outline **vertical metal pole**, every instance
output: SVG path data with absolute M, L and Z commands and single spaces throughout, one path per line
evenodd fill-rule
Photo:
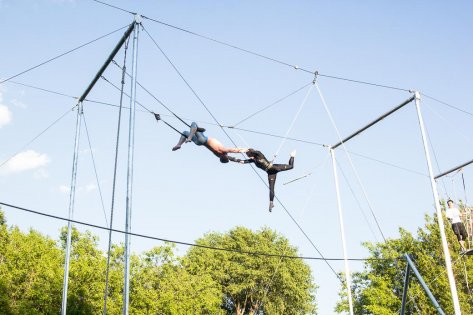
M 402 302 L 400 315 L 404 315 L 405 311 L 405 307 L 407 298 L 407 294 L 409 286 L 410 274 L 410 266 L 408 262 L 406 265 L 405 277 L 404 282 L 404 288 L 402 298 Z
M 81 117 L 83 113 L 82 102 L 77 103 L 77 109 L 76 128 L 74 149 L 73 158 L 72 177 L 71 181 L 70 194 L 69 210 L 68 219 L 73 220 L 74 204 L 75 199 L 76 179 L 77 172 L 78 152 L 80 135 L 81 123 Z M 71 241 L 72 225 L 71 221 L 68 221 L 68 226 L 66 243 L 65 260 L 64 268 L 63 289 L 62 299 L 61 314 L 64 315 L 66 314 L 67 305 L 68 285 L 69 266 L 71 246 Z
M 333 171 L 335 183 L 336 192 L 338 209 L 340 226 L 342 242 L 344 258 L 345 276 L 347 289 L 347 293 L 349 305 L 349 309 L 350 315 L 354 315 L 353 309 L 353 305 L 351 287 L 351 277 L 349 269 L 349 266 L 347 258 L 347 253 L 345 236 L 345 232 L 343 214 L 339 189 L 338 177 L 337 172 L 335 154 L 334 150 L 330 147 L 330 151 L 332 159 Z
M 406 254 L 405 257 L 408 264 L 414 273 L 424 290 L 439 314 L 444 315 L 446 315 L 445 314 L 438 303 L 423 279 L 423 278 L 418 271 L 415 265 L 410 258 L 408 254 Z
M 454 307 L 455 315 L 460 315 L 461 313 L 459 301 L 454 277 L 452 268 L 451 259 L 449 251 L 446 237 L 444 224 L 443 217 L 441 211 L 439 198 L 436 183 L 434 178 L 428 145 L 426 138 L 425 129 L 423 120 L 420 108 L 420 94 L 416 90 L 415 95 L 415 103 L 420 127 L 421 131 L 423 144 L 425 153 L 434 200 L 436 209 L 437 217 L 440 233 L 445 260 L 448 278 Z
M 125 234 L 125 257 L 124 280 L 123 305 L 123 314 L 128 315 L 129 307 L 130 259 L 130 244 L 131 238 L 129 234 L 131 230 L 132 195 L 133 171 L 134 136 L 135 120 L 136 94 L 137 77 L 137 62 L 138 46 L 139 26 L 141 22 L 141 15 L 135 15 L 135 21 L 137 24 L 133 31 L 133 43 L 132 66 L 131 91 L 130 104 L 129 129 L 128 159 L 127 180 L 126 207 L 126 217 L 125 230 L 128 234 Z

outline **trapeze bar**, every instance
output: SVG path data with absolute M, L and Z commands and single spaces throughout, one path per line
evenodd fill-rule
M 415 96 L 412 96 L 412 97 L 408 99 L 402 103 L 391 110 L 387 112 L 381 116 L 364 127 L 360 129 L 341 141 L 330 147 L 333 149 L 337 148 L 337 147 L 351 139 L 358 135 L 367 129 L 371 127 L 377 123 L 393 113 L 411 102 L 415 100 Z
M 451 169 L 438 175 L 433 178 L 436 179 L 440 178 L 444 176 L 460 169 L 468 165 L 473 163 L 473 160 L 471 160 L 461 165 Z

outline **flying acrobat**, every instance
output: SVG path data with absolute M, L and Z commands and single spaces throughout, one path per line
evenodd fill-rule
M 295 149 L 291 154 L 288 164 L 273 164 L 269 161 L 266 158 L 260 151 L 249 148 L 246 153 L 249 159 L 244 160 L 236 159 L 232 157 L 230 160 L 235 162 L 244 163 L 255 163 L 256 167 L 257 167 L 263 170 L 268 174 L 268 179 L 270 192 L 269 199 L 270 197 L 269 211 L 271 212 L 274 205 L 273 201 L 275 195 L 274 191 L 277 174 L 279 172 L 288 170 L 293 169 L 294 165 L 294 159 L 296 155 Z
M 221 163 L 227 163 L 233 159 L 226 154 L 229 153 L 243 153 L 248 151 L 248 149 L 242 148 L 226 148 L 221 142 L 214 138 L 208 137 L 204 135 L 205 129 L 198 127 L 197 123 L 193 122 L 190 127 L 190 131 L 183 131 L 180 138 L 178 142 L 171 150 L 175 151 L 181 148 L 182 144 L 193 141 L 196 145 L 201 146 L 203 145 L 218 157 L 219 157 Z

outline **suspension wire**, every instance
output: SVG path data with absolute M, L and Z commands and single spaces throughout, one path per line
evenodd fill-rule
M 97 41 L 115 33 L 121 30 L 130 26 L 129 24 L 125 26 L 106 34 L 74 48 L 58 55 L 40 63 L 37 65 L 29 68 L 9 77 L 1 81 L 0 80 L 0 84 L 4 83 L 12 79 L 21 75 L 37 68 L 48 63 L 66 55 L 86 46 Z
M 285 135 L 280 144 L 276 152 L 273 156 L 273 158 L 269 165 L 271 165 L 274 161 L 278 155 L 281 149 L 285 143 L 289 134 L 293 128 L 295 123 L 297 120 L 300 114 L 310 95 L 313 89 L 313 84 L 312 84 L 307 92 L 305 97 L 303 101 L 299 107 L 288 129 L 285 134 Z
M 272 137 L 284 139 L 284 136 L 277 135 L 246 129 L 235 127 L 239 124 L 245 120 L 243 120 L 238 123 L 234 125 L 230 126 L 222 125 L 218 123 L 206 122 L 201 122 L 210 125 L 217 126 L 225 128 L 239 130 Z M 161 105 L 165 108 L 174 116 L 188 126 L 190 126 L 182 119 L 193 120 L 188 118 L 181 118 L 176 114 L 167 106 L 159 99 L 139 82 L 137 83 L 146 93 L 157 101 Z M 286 137 L 286 139 L 294 141 L 306 143 L 321 146 L 325 146 L 324 144 L 311 141 L 298 139 L 294 138 Z M 305 85 L 298 90 L 292 93 L 291 95 L 296 93 L 310 85 L 312 82 Z M 112 60 L 112 63 L 121 69 L 120 65 L 116 62 Z M 149 112 L 155 114 L 151 110 L 147 109 Z M 268 106 L 274 105 L 274 103 Z M 196 122 L 200 121 L 192 120 Z M 164 115 L 161 114 L 161 116 L 166 116 Z M 129 97 L 126 93 L 125 95 Z M 130 75 L 127 73 L 129 77 Z M 115 86 L 117 90 L 118 88 Z
M 122 93 L 121 91 L 121 88 L 117 86 L 109 80 L 104 76 L 102 75 L 101 77 L 104 81 L 108 83 L 113 87 Z M 149 113 L 153 113 L 152 111 L 141 103 L 139 102 L 135 102 Z M 126 92 L 123 92 L 123 94 L 129 98 L 130 98 L 130 94 L 129 96 Z
M 234 141 L 212 113 L 199 96 L 196 92 L 185 79 L 181 73 L 155 41 L 153 37 L 149 34 L 147 30 L 143 26 L 143 29 L 148 35 L 168 61 L 199 101 L 213 119 L 220 127 L 221 129 L 234 146 L 237 147 L 236 143 Z M 285 211 L 310 243 L 320 256 L 324 259 L 323 255 L 303 229 L 297 221 L 292 215 L 279 198 L 275 196 L 276 199 L 281 205 Z M 254 166 L 250 164 L 251 168 L 264 184 L 269 188 L 268 184 L 265 181 L 257 171 Z M 339 280 L 343 282 L 341 278 L 337 272 L 333 268 L 327 260 L 325 262 Z
M 428 175 L 420 172 L 374 158 L 349 150 L 350 154 L 354 155 L 383 164 L 389 166 L 403 170 L 407 172 L 424 176 L 428 177 Z M 67 97 L 75 99 L 78 99 L 78 97 L 55 91 L 49 90 L 43 88 L 22 83 L 18 82 L 10 81 L 8 83 L 18 84 L 23 86 L 42 91 Z M 263 132 L 248 129 L 240 128 L 233 126 L 229 126 L 223 125 L 224 128 L 237 130 L 272 137 L 278 138 L 282 139 L 284 136 Z M 287 137 L 287 140 L 309 144 L 324 147 L 328 145 L 318 142 L 289 137 Z M 113 104 L 106 102 L 96 100 L 88 99 L 84 99 L 84 102 L 87 102 L 119 108 L 120 105 Z M 204 124 L 216 126 L 220 126 L 213 122 L 195 120 L 190 118 L 183 117 L 182 119 L 194 121 L 200 124 Z M 137 109 L 137 111 L 149 113 L 153 113 L 149 109 Z M 176 117 L 176 114 L 170 115 L 164 114 L 160 114 L 161 117 Z M 119 91 L 121 89 L 109 81 L 106 81 L 110 84 Z M 119 69 L 123 69 L 116 62 L 111 61 L 118 65 Z M 127 106 L 123 106 L 122 109 L 127 109 Z M 145 108 L 143 104 L 138 104 L 144 108 Z M 149 90 L 145 90 L 150 94 Z M 130 75 L 127 73 L 128 77 Z M 125 95 L 129 97 L 126 93 Z
M 9 84 L 13 84 L 22 86 L 38 90 L 43 91 L 49 93 L 58 95 L 75 99 L 77 100 L 79 98 L 78 96 L 74 96 L 59 92 L 39 87 L 15 81 L 8 81 Z
M 463 267 L 465 268 L 463 268 L 466 284 L 468 292 L 470 296 L 470 300 L 472 300 L 471 293 L 472 293 L 470 289 L 468 278 L 468 275 L 465 261 L 463 260 L 465 259 L 462 259 Z
M 444 121 L 452 130 L 456 131 L 457 134 L 461 136 L 471 145 L 473 145 L 473 141 L 462 132 L 460 130 L 456 125 L 451 122 L 442 115 L 432 108 L 428 103 L 424 102 L 423 104 L 427 105 L 427 108 L 438 117 Z
M 377 237 L 364 211 L 362 206 L 354 191 L 353 187 L 351 186 L 349 181 L 339 162 L 336 159 L 336 163 L 344 179 L 346 184 L 347 184 L 352 195 L 355 200 L 358 207 L 364 219 L 376 241 L 377 242 L 379 242 Z
M 344 142 L 343 141 L 339 130 L 329 109 L 324 97 L 323 96 L 316 81 L 313 82 L 318 92 L 324 107 L 335 130 L 340 141 L 344 151 L 347 156 L 352 169 L 353 169 L 356 178 L 362 190 L 364 196 L 368 204 L 371 213 L 375 221 L 379 231 L 384 241 L 386 242 L 386 239 L 378 221 L 377 217 L 372 206 L 360 177 L 356 168 L 355 167 L 353 162 Z
M 73 107 L 69 109 L 63 114 L 58 118 L 55 120 L 37 135 L 32 139 L 24 145 L 12 155 L 3 162 L 0 164 L 0 168 L 2 167 L 15 157 L 36 140 L 52 127 L 68 114 L 75 109 L 78 105 L 74 105 Z
M 142 16 L 143 18 L 165 26 L 174 29 L 187 33 L 191 35 L 205 39 L 221 45 L 229 47 L 264 59 L 304 72 L 312 74 L 315 72 L 313 71 L 302 68 L 297 65 L 293 65 L 286 62 L 251 51 L 213 38 L 203 35 L 197 33 L 180 27 L 169 24 L 162 21 L 145 16 Z M 331 79 L 341 80 L 350 82 L 354 83 L 395 90 L 409 92 L 409 89 L 402 88 L 386 85 L 378 84 L 365 81 L 350 79 L 337 76 L 330 75 L 324 74 L 319 74 L 319 76 Z
M 116 141 L 115 150 L 114 165 L 112 185 L 111 209 L 110 212 L 110 220 L 108 240 L 107 257 L 104 296 L 103 315 L 107 315 L 107 299 L 109 292 L 109 277 L 110 263 L 112 240 L 113 219 L 115 206 L 116 183 L 117 177 L 118 161 L 119 147 L 120 137 L 121 123 L 123 103 L 124 87 L 125 83 L 126 61 L 129 41 L 129 37 L 125 43 L 124 49 L 123 68 L 122 72 L 120 94 L 119 109 L 117 126 Z M 110 81 L 106 80 L 107 82 L 111 83 Z
M 77 100 L 79 99 L 79 96 L 75 96 L 60 92 L 47 89 L 40 87 L 27 84 L 16 81 L 9 81 L 6 83 L 10 84 L 14 84 L 22 86 L 41 91 L 49 93 L 70 98 Z M 84 99 L 84 102 L 94 103 L 113 107 L 119 107 L 119 105 L 113 104 L 106 102 L 95 100 L 89 99 L 85 98 L 87 99 Z M 143 113 L 143 110 L 139 109 L 137 109 L 137 111 L 142 111 Z M 123 108 L 129 108 L 125 106 L 124 106 Z
M 467 195 L 465 182 L 463 168 L 461 173 L 463 186 L 465 198 L 465 205 L 468 205 Z
M 199 37 L 231 48 L 253 55 L 273 62 L 299 70 L 305 72 L 314 73 L 311 71 L 301 68 L 296 65 L 292 65 L 286 62 L 260 54 L 231 44 L 203 35 L 194 32 L 186 29 L 169 24 L 152 18 L 146 16 L 142 16 L 143 18 L 165 26 Z
M 468 115 L 473 116 L 473 113 L 467 111 L 458 107 L 452 105 L 440 100 L 433 97 L 425 94 L 426 93 L 419 93 L 423 96 L 439 103 L 456 110 L 464 113 Z
M 441 172 L 441 169 L 438 160 L 437 155 L 432 142 L 431 139 L 431 138 L 426 126 L 425 125 L 425 129 L 428 141 L 432 150 L 435 162 L 439 173 Z M 449 198 L 449 194 L 445 183 L 444 177 L 442 177 L 441 180 L 444 190 L 446 196 Z
M 179 120 L 184 124 L 190 128 L 191 127 L 184 119 L 179 116 L 174 112 L 159 99 L 152 93 L 140 83 L 137 80 L 137 85 L 139 86 L 149 95 L 161 105 L 169 111 L 173 116 Z M 116 65 L 119 69 L 122 69 L 119 64 L 112 60 L 112 63 Z M 127 76 L 132 77 L 126 71 L 125 73 Z M 148 110 L 150 113 L 155 114 L 155 113 L 151 111 L 148 108 Z M 165 123 L 169 125 L 169 124 L 165 122 Z M 175 129 L 174 127 L 171 128 Z
M 360 157 L 377 162 L 385 165 L 390 166 L 394 168 L 400 169 L 405 171 L 408 172 L 426 177 L 429 177 L 429 175 L 415 170 L 410 169 L 397 165 L 387 162 L 377 159 L 358 153 L 357 153 L 350 150 L 348 152 L 353 155 Z
M 408 92 L 412 91 L 409 89 L 402 88 L 386 85 L 385 85 L 363 81 L 353 79 L 345 78 L 337 76 L 322 74 L 319 73 L 318 76 L 332 79 L 345 81 L 355 83 L 372 86 L 401 91 Z
M 134 15 L 135 15 L 138 13 L 130 11 L 113 5 L 97 0 L 91 0 L 93 1 L 107 6 L 124 12 Z
M 323 161 L 319 163 L 303 176 L 300 176 L 292 180 L 286 181 L 288 182 L 283 183 L 283 185 L 286 185 L 294 182 L 308 177 L 316 170 L 321 167 L 324 167 L 328 160 L 329 160 L 330 154 L 327 152 Z
M 310 83 L 308 83 L 294 91 L 287 95 L 281 98 L 262 108 L 258 110 L 252 114 L 244 118 L 231 126 L 233 128 L 237 126 L 251 118 L 264 111 L 274 106 L 287 99 L 291 96 L 297 93 L 312 84 L 312 80 Z
M 237 130 L 267 136 L 268 136 L 282 139 L 286 137 L 280 135 L 277 135 L 269 133 L 257 131 L 246 129 L 229 126 L 221 126 L 224 128 Z M 324 144 L 307 140 L 300 139 L 288 137 L 285 139 L 297 142 L 305 143 L 315 145 L 322 147 L 327 146 Z
M 72 223 L 102 230 L 116 232 L 114 233 L 126 234 L 137 237 L 164 242 L 187 246 L 219 251 L 231 252 L 241 254 L 268 257 L 281 257 L 287 259 L 296 259 L 320 261 L 343 261 L 343 258 L 328 258 L 305 256 L 301 256 L 285 255 L 261 252 L 247 251 L 228 248 L 218 247 L 186 242 L 167 239 L 133 232 L 127 232 L 123 230 L 114 229 L 83 221 L 75 220 L 30 209 L 14 205 L 0 201 L 0 205 L 22 211 L 58 220 Z M 380 258 L 373 258 L 348 258 L 348 260 L 361 262 L 366 261 L 386 261 L 394 259 Z
M 161 121 L 178 133 L 183 136 L 185 136 L 184 134 L 169 123 L 162 119 L 161 115 L 155 113 L 145 106 L 139 102 L 137 101 L 135 101 L 136 103 L 142 107 L 149 113 L 153 114 L 156 119 L 156 120 Z M 103 75 L 102 78 L 103 79 L 115 88 L 119 90 L 121 89 L 118 87 L 106 78 Z M 180 120 L 185 124 L 189 126 L 186 122 L 183 121 L 180 117 L 173 113 L 173 116 L 177 117 Z M 130 96 L 124 92 L 120 92 L 129 98 L 130 98 Z
M 104 204 L 103 196 L 97 170 L 94 156 L 93 152 L 89 133 L 84 112 L 82 112 L 82 119 L 84 123 L 88 143 L 90 152 L 91 154 L 91 158 L 95 175 L 96 180 L 99 194 L 101 202 L 103 212 L 106 225 L 108 225 L 108 222 Z
M 304 215 L 305 211 L 307 208 L 311 199 L 312 199 L 315 192 L 315 189 L 317 186 L 315 182 L 311 189 L 309 195 L 306 200 L 300 212 L 299 216 L 301 217 Z M 319 168 L 325 168 L 326 165 L 330 158 L 330 155 L 327 153 L 324 160 L 318 165 L 314 168 L 314 171 Z M 294 180 L 291 181 L 287 183 L 283 183 L 283 185 L 285 185 L 289 183 L 296 181 Z M 309 175 L 313 173 L 309 173 L 309 174 L 304 177 L 306 177 L 311 176 Z M 295 180 L 302 179 L 300 178 L 299 178 Z

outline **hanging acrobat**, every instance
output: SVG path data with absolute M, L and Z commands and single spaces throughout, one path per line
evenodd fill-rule
M 256 167 L 257 167 L 265 171 L 268 175 L 268 180 L 270 193 L 269 196 L 270 201 L 269 206 L 270 213 L 275 204 L 273 203 L 275 195 L 274 191 L 277 174 L 278 172 L 285 171 L 293 169 L 294 165 L 294 159 L 296 155 L 296 151 L 291 152 L 290 157 L 288 164 L 273 164 L 272 162 L 268 161 L 264 154 L 257 150 L 251 148 L 247 150 L 246 155 L 250 158 L 245 160 L 236 159 L 232 157 L 230 160 L 235 162 L 244 163 L 254 163 Z
M 183 131 L 180 138 L 178 142 L 171 150 L 175 151 L 181 148 L 182 144 L 193 141 L 196 145 L 201 146 L 203 145 L 218 157 L 219 157 L 221 163 L 227 163 L 234 158 L 228 156 L 228 153 L 244 153 L 249 150 L 245 148 L 229 148 L 225 147 L 221 142 L 214 138 L 208 137 L 204 135 L 205 129 L 198 127 L 197 122 L 192 122 L 190 127 L 190 131 Z

